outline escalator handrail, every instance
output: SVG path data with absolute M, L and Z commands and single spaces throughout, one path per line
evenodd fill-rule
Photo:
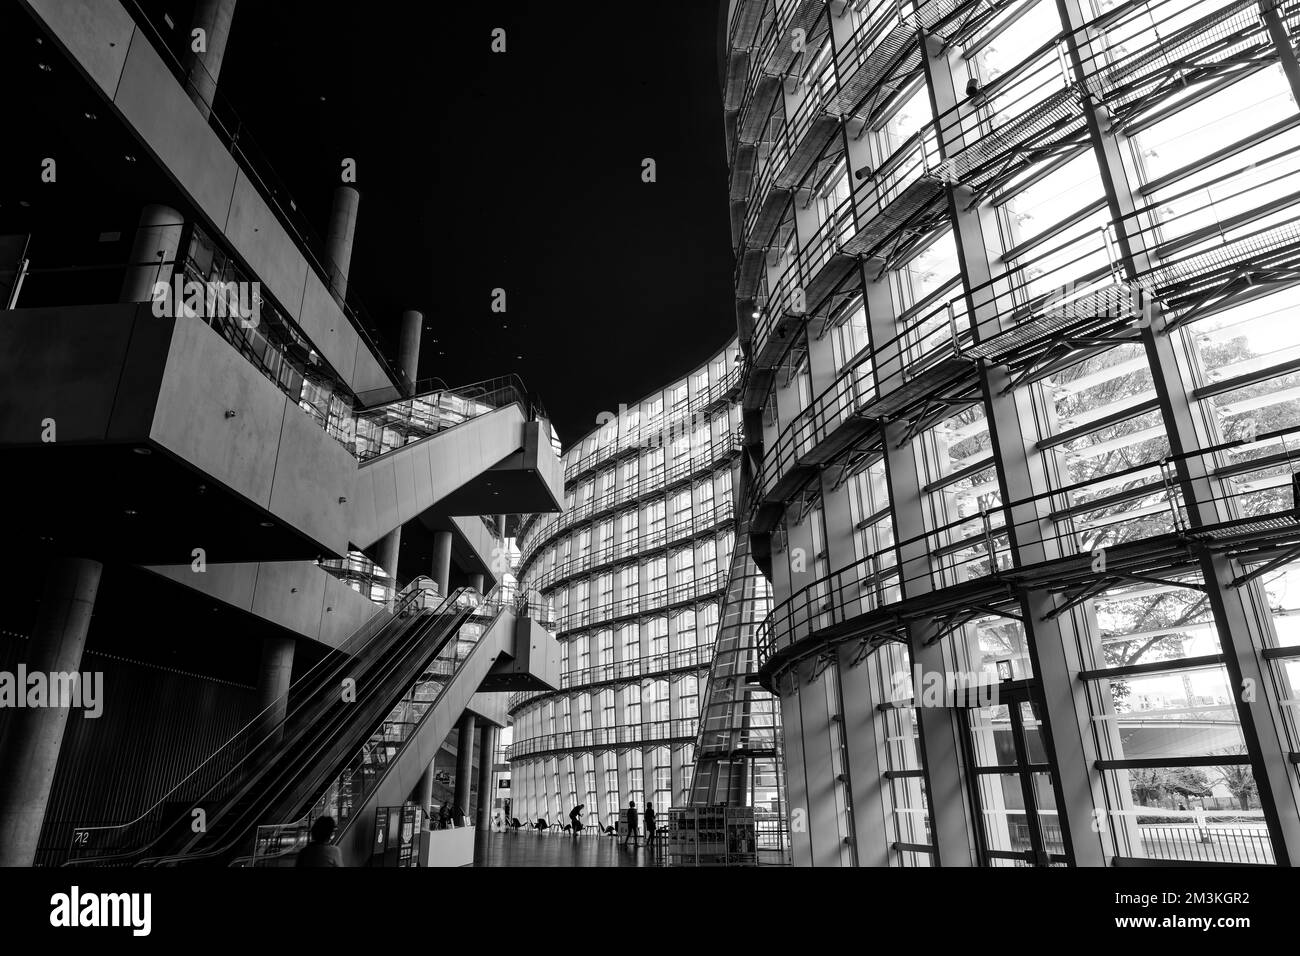
M 74 828 L 74 832 L 85 831 L 122 831 L 143 821 L 160 808 L 181 788 L 235 743 L 263 726 L 264 719 L 283 699 L 287 702 L 294 691 L 301 691 L 311 679 L 330 676 L 326 664 L 345 664 L 347 659 L 356 657 L 370 646 L 391 623 L 401 619 L 401 614 L 412 602 L 432 589 L 434 583 L 425 575 L 412 580 L 393 600 L 392 606 L 381 607 L 341 645 L 325 655 L 287 688 L 284 694 L 278 696 L 151 805 L 131 820 L 119 824 Z M 279 728 L 286 726 L 313 698 L 310 694 L 293 708 L 287 706 L 284 718 L 273 728 L 267 728 L 268 736 L 252 745 L 249 751 L 255 751 Z M 97 861 L 132 857 L 138 853 L 134 850 L 68 861 L 63 865 L 86 865 Z M 248 759 L 247 755 L 202 794 L 200 799 L 225 780 Z M 362 637 L 375 621 L 382 619 L 384 623 L 363 641 Z M 163 834 L 159 834 L 145 846 L 150 845 Z
M 460 588 L 446 599 L 428 617 L 424 626 L 418 626 L 404 635 L 404 645 L 393 652 L 388 668 L 374 683 L 379 690 L 397 674 L 412 652 L 450 612 L 456 614 L 446 632 L 447 639 L 456 634 L 469 616 L 482 605 L 478 602 L 465 604 L 464 597 L 478 594 L 471 588 Z M 236 830 L 219 838 L 217 846 L 197 852 L 170 853 L 155 857 L 142 856 L 140 852 L 132 853 L 140 866 L 161 866 L 177 862 L 197 862 L 220 857 L 230 853 L 232 845 L 245 839 L 247 827 L 239 827 L 240 821 L 235 820 Z M 310 724 L 302 728 L 293 740 L 282 743 L 282 751 L 298 747 L 306 736 L 311 736 L 311 744 L 324 741 L 308 759 L 312 761 L 329 749 L 329 742 L 337 735 L 345 732 L 351 715 L 343 711 L 335 721 L 324 724 Z M 289 775 L 273 796 L 263 797 L 264 802 L 273 802 L 282 798 L 294 785 L 297 775 L 291 767 L 280 773 Z M 367 723 L 381 725 L 392 705 L 375 709 L 376 719 Z M 260 778 L 255 774 L 244 782 L 244 791 L 229 799 L 236 802 L 247 789 L 255 785 Z M 435 656 L 447 641 L 441 639 L 430 649 L 429 656 Z M 375 733 L 372 725 L 367 731 L 367 739 Z M 325 775 L 327 780 L 340 771 L 335 770 Z M 404 680 L 400 686 L 404 695 L 407 684 Z M 313 793 L 309 800 L 314 803 L 318 796 Z
M 408 744 L 418 735 L 423 724 L 435 710 L 444 695 L 459 672 L 459 668 L 452 676 L 433 699 L 424 714 L 419 718 L 410 734 L 401 742 L 389 763 L 384 766 L 383 771 L 375 780 L 372 794 L 376 791 L 390 771 L 395 767 L 400 756 Z M 506 607 L 505 602 L 497 602 L 491 618 L 484 623 L 483 637 L 485 638 L 493 627 L 497 624 Z M 360 815 L 353 815 L 340 826 L 335 839 L 339 839 Z M 480 639 L 459 666 L 463 667 L 484 642 Z M 291 821 L 282 825 L 286 826 L 298 821 Z

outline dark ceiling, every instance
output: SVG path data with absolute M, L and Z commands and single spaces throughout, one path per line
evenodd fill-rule
M 679 0 L 650 4 L 550 2 L 374 4 L 243 0 L 236 11 L 221 88 L 321 235 L 326 231 L 330 198 L 344 156 L 357 160 L 361 204 L 351 280 L 391 354 L 399 312 L 415 307 L 426 314 L 420 374 L 462 384 L 514 371 L 541 397 L 566 445 L 595 426 L 597 414 L 638 398 L 706 359 L 734 333 L 723 128 L 718 73 L 718 0 Z M 188 22 L 189 2 L 146 2 L 145 7 L 169 13 L 179 29 Z M 642 159 L 656 160 L 657 183 L 642 183 Z M 490 311 L 495 288 L 506 289 L 506 314 Z M 492 30 L 506 30 L 506 53 L 491 52 Z

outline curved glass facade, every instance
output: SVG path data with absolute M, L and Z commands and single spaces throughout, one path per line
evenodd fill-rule
M 515 816 L 563 821 L 574 805 L 585 804 L 584 823 L 612 826 L 629 800 L 661 810 L 689 803 L 699 722 L 734 542 L 734 493 L 740 452 L 739 351 L 733 342 L 701 367 L 634 405 L 601 415 L 599 427 L 565 453 L 566 502 L 563 514 L 536 516 L 521 530 L 518 579 L 545 609 L 539 616 L 564 645 L 560 692 L 517 694 L 509 700 L 514 739 L 508 751 Z
M 847 0 L 732 0 L 725 34 L 725 102 L 746 445 L 756 467 L 741 497 L 756 561 L 771 580 L 776 605 L 758 635 L 762 683 L 781 697 L 794 862 L 805 865 L 1107 865 L 1161 861 L 1300 863 L 1297 702 L 1300 636 L 1294 627 L 1300 545 L 1295 474 L 1300 468 L 1300 164 L 1300 71 L 1294 47 L 1300 4 L 1222 0 Z

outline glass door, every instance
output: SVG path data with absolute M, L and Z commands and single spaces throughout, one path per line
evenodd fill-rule
M 980 830 L 982 864 L 990 866 L 1036 866 L 1067 865 L 1071 859 L 1058 815 L 1055 770 L 1050 761 L 1047 728 L 1042 719 L 1037 688 L 1022 682 L 999 684 L 997 703 L 968 710 L 968 741 Z

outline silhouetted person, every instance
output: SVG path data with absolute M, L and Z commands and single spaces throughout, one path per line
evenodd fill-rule
M 652 803 L 648 803 L 645 813 L 646 832 L 648 849 L 652 852 L 654 851 L 655 825 L 655 812 Z
M 439 821 L 439 829 L 447 829 L 450 817 L 450 805 L 445 802 L 440 807 L 438 819 Z
M 580 821 L 580 815 L 581 811 L 585 806 L 585 804 L 578 804 L 570 811 L 569 818 L 572 826 L 572 830 L 575 836 L 583 829 L 583 825 Z
M 639 831 L 638 828 L 638 815 L 634 801 L 630 801 L 626 813 L 626 818 L 627 832 L 622 846 L 626 846 L 629 839 L 633 841 L 634 847 L 638 846 Z
M 341 848 L 330 844 L 338 825 L 332 816 L 323 816 L 315 820 L 310 829 L 310 843 L 299 852 L 295 863 L 295 867 L 344 867 Z

